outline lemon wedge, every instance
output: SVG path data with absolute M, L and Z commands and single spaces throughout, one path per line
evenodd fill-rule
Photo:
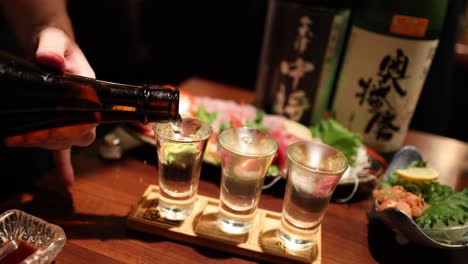
M 438 178 L 439 174 L 435 169 L 431 168 L 411 167 L 412 168 L 402 169 L 397 169 L 396 172 L 399 177 L 405 180 L 412 181 L 432 181 Z

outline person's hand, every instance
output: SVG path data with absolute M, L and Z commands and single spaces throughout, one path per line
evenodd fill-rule
M 69 185 L 73 184 L 74 178 L 73 168 L 71 162 L 71 146 L 87 146 L 93 142 L 95 138 L 95 129 L 97 125 L 92 124 L 90 125 L 84 125 L 72 126 L 32 132 L 22 135 L 12 137 L 5 139 L 5 145 L 12 147 L 36 147 L 53 150 L 57 170 L 64 178 L 66 184 Z M 38 31 L 37 38 L 37 50 L 35 56 L 36 61 L 40 63 L 59 70 L 83 76 L 95 78 L 95 74 L 81 50 L 72 38 L 71 38 L 63 31 L 54 27 L 46 27 Z

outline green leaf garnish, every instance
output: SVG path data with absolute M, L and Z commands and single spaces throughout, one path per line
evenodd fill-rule
M 268 170 L 268 175 L 275 176 L 276 176 L 280 175 L 280 171 L 277 165 L 271 165 Z
M 219 133 L 220 133 L 225 130 L 231 128 L 232 126 L 230 122 L 224 122 L 220 124 Z
M 435 227 L 447 227 L 460 225 L 464 225 L 468 219 L 468 188 L 466 188 L 460 192 L 452 192 L 442 197 L 438 200 L 432 200 L 432 202 L 428 202 L 431 206 L 419 217 L 414 220 L 422 229 L 429 229 Z
M 212 123 L 216 120 L 217 114 L 218 113 L 214 112 L 210 113 L 206 111 L 205 107 L 203 105 L 199 105 L 197 113 L 196 112 L 196 117 L 197 117 L 206 122 L 210 124 L 214 124 Z
M 328 121 L 323 120 L 315 125 L 309 127 L 313 137 L 321 139 L 323 143 L 327 144 L 337 149 L 343 153 L 346 157 L 350 165 L 354 165 L 357 152 L 358 148 L 363 145 L 359 134 L 351 132 L 335 120 L 331 118 L 327 120 Z

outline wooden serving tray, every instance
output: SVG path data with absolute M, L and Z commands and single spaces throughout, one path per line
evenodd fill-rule
M 127 221 L 127 226 L 132 229 L 161 236 L 191 244 L 210 248 L 243 256 L 249 258 L 276 263 L 310 263 L 319 264 L 321 261 L 321 230 L 319 229 L 315 246 L 308 250 L 298 251 L 291 251 L 285 248 L 277 239 L 277 231 L 279 227 L 281 216 L 279 213 L 258 208 L 253 226 L 249 233 L 242 235 L 232 235 L 222 232 L 217 226 L 216 222 L 219 201 L 209 197 L 198 195 L 191 215 L 183 221 L 171 221 L 160 217 L 157 207 L 159 194 L 159 188 L 155 185 L 150 185 L 147 189 L 138 203 L 129 215 Z

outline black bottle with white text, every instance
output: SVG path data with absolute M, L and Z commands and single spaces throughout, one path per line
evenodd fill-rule
M 278 114 L 306 125 L 316 124 L 322 120 L 327 109 L 339 66 L 349 20 L 351 13 L 350 3 L 346 1 L 330 1 L 282 0 L 268 0 L 268 7 L 256 85 L 256 105 L 270 113 Z
M 20 58 L 1 52 L 0 57 L 0 121 L 2 125 L 0 132 L 0 138 L 16 135 L 39 130 L 70 125 L 124 122 L 143 122 L 178 121 L 180 117 L 178 112 L 179 96 L 178 89 L 159 87 L 147 85 L 137 86 L 107 82 L 66 73 L 59 73 L 44 68 Z

